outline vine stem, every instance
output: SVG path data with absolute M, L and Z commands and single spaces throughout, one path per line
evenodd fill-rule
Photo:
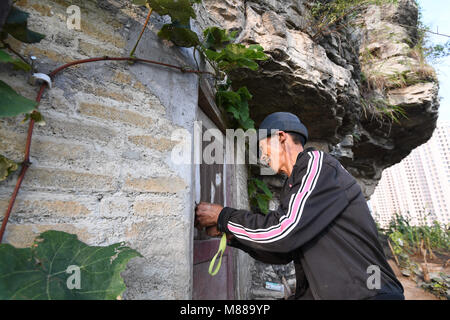
M 153 9 L 148 6 L 148 2 L 147 5 L 148 9 L 149 7 L 149 11 L 145 22 L 140 34 L 136 43 L 130 54 L 130 56 L 131 58 L 134 54 L 141 39 L 148 24 L 150 19 L 150 17 L 152 13 Z
M 5 215 L 0 229 L 0 243 L 2 243 L 3 236 L 14 204 L 23 180 L 25 176 L 26 172 L 31 164 L 29 160 L 30 151 L 31 145 L 31 140 L 35 121 L 31 118 L 29 125 L 26 144 L 25 155 L 24 160 L 22 163 L 22 167 L 15 187 L 11 198 Z M 36 98 L 36 102 L 40 102 L 41 99 L 46 86 L 46 84 L 42 84 Z
M 49 76 L 53 79 L 55 75 L 65 69 L 76 65 L 93 62 L 104 61 L 132 61 L 160 65 L 176 69 L 184 73 L 209 74 L 214 75 L 213 73 L 205 71 L 193 70 L 187 69 L 182 67 L 159 62 L 151 60 L 132 57 L 110 57 L 106 56 L 104 57 L 90 58 L 81 60 L 77 60 L 66 64 L 59 67 L 50 72 Z M 23 180 L 28 169 L 31 164 L 29 160 L 32 136 L 35 120 L 31 118 L 29 124 L 24 159 L 22 163 L 22 167 L 12 195 L 0 229 L 0 243 L 2 243 L 3 236 L 13 207 Z M 35 101 L 39 104 L 47 85 L 45 82 L 41 86 L 36 97 Z
M 68 63 L 52 71 L 48 76 L 52 77 L 62 70 L 75 65 L 91 62 L 104 61 L 130 61 L 147 63 L 152 64 L 160 65 L 179 70 L 179 71 L 187 73 L 208 74 L 215 76 L 215 74 L 211 72 L 206 71 L 202 71 L 187 69 L 183 67 L 178 66 L 164 63 L 152 60 L 144 59 L 133 57 L 113 57 L 103 56 L 105 57 L 88 58 L 90 59 L 79 60 Z

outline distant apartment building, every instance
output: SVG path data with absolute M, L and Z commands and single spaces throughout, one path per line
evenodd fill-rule
M 412 224 L 419 224 L 425 221 L 429 224 L 436 220 L 445 224 L 450 223 L 450 122 L 438 122 L 437 128 L 429 141 L 413 150 L 410 155 L 397 164 L 383 171 L 382 177 L 369 203 L 374 218 L 383 227 L 387 226 L 396 213 L 409 217 Z

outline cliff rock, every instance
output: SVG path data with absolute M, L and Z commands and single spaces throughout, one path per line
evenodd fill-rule
M 418 9 L 413 0 L 399 0 L 397 4 L 379 6 L 373 5 L 366 7 L 359 16 L 346 24 L 344 28 L 331 28 L 326 32 L 319 33 L 311 13 L 312 1 L 292 0 L 273 1 L 269 0 L 209 0 L 197 7 L 199 22 L 203 27 L 214 24 L 239 32 L 237 41 L 248 44 L 259 43 L 271 58 L 261 63 L 259 71 L 238 70 L 232 74 L 234 87 L 247 86 L 254 98 L 251 102 L 251 115 L 258 126 L 267 114 L 278 111 L 289 111 L 298 115 L 308 128 L 311 142 L 336 156 L 360 183 L 366 196 L 370 197 L 381 176 L 382 170 L 400 161 L 416 147 L 424 143 L 430 138 L 435 127 L 438 114 L 438 85 L 434 71 L 426 62 L 420 49 L 417 31 Z

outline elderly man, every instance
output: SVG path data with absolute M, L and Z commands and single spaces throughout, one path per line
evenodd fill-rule
M 294 260 L 296 275 L 296 290 L 294 299 L 404 299 L 402 286 L 395 276 L 387 261 L 378 239 L 378 232 L 360 187 L 353 178 L 333 156 L 313 148 L 303 149 L 308 137 L 307 129 L 293 113 L 278 112 L 267 116 L 261 124 L 259 132 L 267 132 L 268 135 L 259 135 L 260 158 L 276 172 L 286 174 L 288 177 L 282 189 L 279 208 L 265 215 L 248 211 L 202 202 L 196 207 L 196 226 L 207 228 L 208 234 L 216 236 L 226 232 L 230 245 L 243 250 L 259 261 L 272 264 L 286 264 Z

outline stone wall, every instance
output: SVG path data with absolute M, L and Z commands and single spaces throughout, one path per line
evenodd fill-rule
M 50 229 L 76 233 L 81 240 L 91 245 L 105 245 L 122 241 L 145 256 L 133 259 L 123 274 L 127 288 L 124 299 L 187 299 L 191 297 L 192 277 L 193 187 L 193 166 L 177 166 L 170 161 L 170 152 L 176 141 L 170 140 L 173 130 L 182 128 L 191 133 L 197 110 L 198 84 L 196 75 L 186 74 L 159 66 L 137 64 L 132 66 L 124 62 L 98 62 L 70 68 L 57 75 L 51 90 L 46 90 L 39 108 L 45 120 L 45 126 L 35 125 L 31 150 L 31 166 L 22 185 L 7 228 L 4 241 L 18 247 L 29 246 L 39 233 Z M 38 72 L 46 73 L 69 61 L 97 56 L 128 56 L 145 19 L 145 12 L 131 5 L 131 1 L 106 1 L 20 0 L 15 5 L 30 13 L 29 23 L 30 29 L 45 34 L 47 38 L 36 44 L 23 44 L 11 38 L 7 40 L 12 47 L 26 56 L 36 55 Z M 141 57 L 179 65 L 192 63 L 189 51 L 176 49 L 158 39 L 154 32 L 161 24 L 163 19 L 154 15 L 137 54 Z M 2 154 L 17 162 L 23 160 L 28 123 L 21 123 L 22 117 L 4 119 L 0 120 L 0 149 Z M 0 68 L 0 78 L 26 97 L 35 99 L 38 87 L 27 83 L 28 75 L 2 64 Z M 0 211 L 5 212 L 18 176 L 18 171 L 0 183 Z M 66 24 L 67 16 L 66 10 L 72 3 L 81 7 L 81 30 L 69 30 Z

